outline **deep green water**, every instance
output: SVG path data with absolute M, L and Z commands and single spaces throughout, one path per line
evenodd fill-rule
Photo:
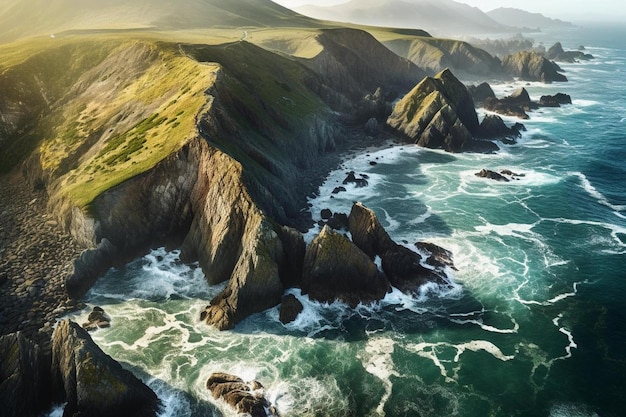
M 222 371 L 260 380 L 283 416 L 387 415 L 392 416 L 621 416 L 626 408 L 626 200 L 626 29 L 584 29 L 557 34 L 541 34 L 547 47 L 559 39 L 567 50 L 583 44 L 598 58 L 589 63 L 563 65 L 571 82 L 564 84 L 515 83 L 493 86 L 499 96 L 525 85 L 533 98 L 562 91 L 571 95 L 575 104 L 558 109 L 542 109 L 531 114 L 527 132 L 517 145 L 506 146 L 496 155 L 453 155 L 406 146 L 386 148 L 350 159 L 321 186 L 319 199 L 312 200 L 314 216 L 324 207 L 347 213 L 355 199 L 374 209 L 395 241 L 430 241 L 452 250 L 458 271 L 450 271 L 457 287 L 445 293 L 428 287 L 418 299 L 394 292 L 379 304 L 350 310 L 341 304 L 319 305 L 294 292 L 306 306 L 297 321 L 285 327 L 278 322 L 278 308 L 253 316 L 229 332 L 218 332 L 196 321 L 201 310 L 222 287 L 208 287 L 199 269 L 179 264 L 176 253 L 156 252 L 106 276 L 88 294 L 89 305 L 101 305 L 113 317 L 112 328 L 94 333 L 94 340 L 112 357 L 129 365 L 157 391 L 167 406 L 163 416 L 229 415 L 228 409 L 215 402 L 203 386 L 211 372 Z M 369 175 L 369 186 L 330 197 L 330 192 L 350 169 Z M 508 184 L 477 178 L 473 174 L 483 168 L 513 170 L 526 176 Z

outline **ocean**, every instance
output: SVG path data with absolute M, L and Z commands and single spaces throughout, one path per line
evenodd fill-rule
M 455 285 L 444 292 L 430 286 L 413 298 L 394 291 L 378 304 L 351 309 L 339 303 L 325 304 L 310 301 L 297 290 L 289 290 L 304 303 L 304 311 L 293 324 L 281 325 L 277 308 L 250 317 L 231 331 L 219 332 L 198 321 L 199 313 L 224 286 L 210 287 L 197 266 L 181 264 L 176 253 L 160 249 L 104 276 L 85 298 L 90 307 L 71 316 L 81 323 L 94 305 L 102 306 L 112 318 L 112 327 L 91 334 L 101 348 L 145 380 L 165 402 L 162 416 L 234 415 L 226 405 L 213 399 L 204 384 L 212 372 L 221 371 L 260 381 L 282 416 L 495 416 L 604 417 L 625 415 L 626 405 L 626 239 L 626 28 L 586 27 L 559 33 L 551 32 L 532 35 L 548 47 L 559 39 L 567 51 L 582 45 L 597 58 L 593 61 L 562 65 L 570 82 L 550 84 L 515 82 L 492 85 L 499 97 L 524 85 L 533 99 L 559 92 L 571 94 L 573 105 L 536 110 L 525 124 L 528 129 L 516 145 L 503 145 L 497 154 L 452 154 L 405 145 L 389 145 L 347 158 L 320 188 L 319 197 L 310 201 L 315 219 L 322 208 L 348 213 L 353 201 L 360 201 L 374 210 L 393 239 L 409 246 L 418 241 L 433 242 L 452 251 L 457 271 L 450 271 Z M 351 171 L 369 175 L 368 187 L 352 188 L 331 198 L 331 190 Z M 482 169 L 507 169 L 525 175 L 505 184 L 473 175 Z

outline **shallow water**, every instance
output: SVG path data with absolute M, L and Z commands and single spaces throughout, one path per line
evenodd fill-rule
M 605 32 L 588 30 L 560 35 L 566 50 L 584 44 L 597 59 L 588 63 L 564 64 L 570 82 L 565 84 L 513 83 L 492 86 L 499 96 L 524 85 L 535 100 L 542 94 L 569 93 L 575 102 L 571 106 L 533 111 L 522 140 L 494 155 L 450 154 L 403 145 L 376 150 L 346 161 L 320 188 L 320 197 L 311 201 L 314 217 L 324 208 L 347 213 L 355 200 L 373 209 L 396 242 L 430 241 L 453 251 L 457 271 L 451 273 L 456 285 L 445 292 L 426 287 L 420 297 L 409 297 L 394 291 L 378 304 L 350 309 L 338 303 L 327 305 L 310 301 L 296 290 L 289 290 L 303 302 L 305 310 L 293 324 L 281 325 L 276 308 L 247 319 L 232 331 L 218 332 L 196 321 L 200 311 L 224 286 L 208 287 L 198 267 L 180 264 L 176 252 L 156 251 L 121 270 L 113 270 L 88 293 L 87 303 L 102 306 L 113 319 L 111 328 L 94 332 L 94 340 L 111 356 L 134 367 L 166 403 L 163 416 L 229 415 L 230 409 L 212 399 L 204 385 L 211 372 L 222 371 L 261 381 L 283 416 L 387 415 L 392 416 L 618 416 L 626 406 L 626 329 L 623 302 L 626 296 L 626 195 L 624 181 L 626 165 L 626 48 Z M 369 176 L 367 188 L 352 188 L 331 198 L 331 192 L 351 170 Z M 525 176 L 505 184 L 474 176 L 482 168 L 511 170 Z M 79 323 L 88 313 L 87 309 L 75 317 Z

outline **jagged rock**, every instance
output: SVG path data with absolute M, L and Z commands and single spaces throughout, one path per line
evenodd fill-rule
M 477 176 L 482 178 L 486 178 L 498 181 L 509 182 L 510 180 L 503 175 L 498 173 L 497 172 L 485 169 L 483 169 L 479 172 L 474 174 Z
M 453 261 L 453 256 L 452 252 L 437 245 L 431 243 L 425 242 L 416 242 L 415 245 L 419 251 L 426 252 L 428 255 L 426 261 L 426 263 L 436 268 L 440 268 L 449 267 L 454 270 L 456 270 Z
M 545 107 L 559 107 L 565 104 L 572 104 L 571 96 L 567 94 L 562 93 L 558 93 L 552 96 L 548 95 L 541 96 L 539 101 L 539 105 Z
M 294 321 L 297 317 L 299 313 L 303 311 L 303 306 L 301 302 L 292 294 L 288 294 L 282 298 L 279 315 L 279 319 L 281 323 L 286 324 Z
M 418 293 L 421 286 L 425 284 L 433 282 L 440 285 L 446 284 L 445 275 L 439 271 L 427 268 L 421 264 L 422 260 L 421 256 L 417 253 L 402 245 L 395 245 L 382 255 L 382 268 L 390 282 L 393 286 L 406 293 Z
M 353 171 L 349 173 L 348 173 L 347 177 L 343 180 L 343 184 L 346 185 L 351 183 L 356 185 L 355 186 L 358 188 L 364 187 L 368 185 L 367 179 L 363 176 L 361 178 L 357 178 L 354 172 Z
M 353 204 L 349 217 L 349 229 L 353 242 L 373 260 L 376 255 L 380 256 L 390 249 L 394 247 L 395 244 L 381 225 L 374 212 L 359 202 Z
M 331 218 L 333 214 L 331 210 L 326 208 L 327 209 L 322 209 L 320 215 L 323 220 L 327 220 Z
M 478 104 L 483 103 L 487 98 L 496 97 L 491 87 L 486 81 L 478 85 L 471 85 L 467 87 L 469 92 L 471 95 L 475 103 Z
M 257 381 L 246 382 L 242 379 L 233 375 L 222 373 L 213 373 L 207 380 L 206 387 L 212 394 L 215 399 L 222 399 L 240 414 L 248 414 L 253 417 L 258 417 L 277 416 L 276 411 L 269 401 L 264 397 L 264 387 Z
M 303 293 L 308 294 L 311 299 L 323 302 L 343 301 L 353 307 L 362 302 L 366 303 L 383 299 L 389 287 L 388 281 L 369 257 L 353 243 L 344 236 L 325 226 L 320 233 L 311 243 L 308 247 L 305 256 L 302 286 Z
M 514 92 L 509 96 L 500 99 L 496 98 L 489 98 L 483 103 L 484 109 L 504 115 L 513 116 L 523 119 L 529 119 L 527 112 L 539 108 L 538 104 L 532 101 L 526 89 L 522 87 Z
M 54 396 L 50 379 L 50 360 L 45 358 L 39 346 L 26 339 L 21 332 L 0 336 L 0 339 L 0 390 L 0 403 L 2 408 L 1 415 L 8 417 L 37 417 L 51 406 Z
M 333 216 L 325 223 L 334 230 L 338 230 L 347 229 L 349 224 L 348 217 L 345 213 L 334 213 Z
M 343 192 L 347 191 L 345 187 L 341 186 L 337 187 L 335 187 L 332 192 L 332 194 L 340 194 L 338 193 Z
M 505 175 L 507 175 L 513 177 L 525 177 L 525 174 L 522 174 L 516 173 L 508 169 L 505 169 L 500 171 L 500 174 Z
M 565 51 L 562 46 L 561 42 L 556 42 L 553 46 L 549 48 L 545 55 L 546 58 L 554 61 L 572 63 L 577 62 L 577 60 L 589 60 L 594 59 L 593 55 L 587 54 L 581 50 L 573 51 Z
M 130 415 L 140 417 L 156 416 L 161 404 L 153 392 L 130 372 L 122 368 L 120 364 L 104 353 L 92 340 L 88 333 L 78 325 L 68 320 L 64 320 L 59 323 L 53 334 L 52 347 L 52 377 L 56 384 L 64 388 L 67 404 L 63 415 L 80 416 L 96 416 Z
M 65 282 L 66 290 L 69 296 L 75 299 L 82 297 L 93 285 L 97 280 L 101 276 L 114 264 L 118 254 L 118 249 L 108 239 L 103 238 L 95 249 L 90 249 L 83 251 L 79 258 L 74 261 L 73 269 L 73 273 L 67 277 Z
M 553 82 L 566 82 L 567 78 L 561 73 L 562 69 L 555 63 L 535 52 L 527 51 L 521 51 L 506 57 L 502 60 L 502 65 L 504 72 L 513 77 L 517 77 L 523 80 L 532 81 L 540 81 L 548 83 Z
M 491 142 L 475 141 L 472 135 L 478 132 L 479 124 L 472 98 L 465 86 L 452 74 L 450 70 L 446 69 L 432 78 L 428 76 L 396 104 L 393 112 L 387 120 L 387 124 L 404 135 L 410 140 L 423 147 L 443 149 L 450 152 L 458 152 L 471 150 L 490 151 L 497 150 L 497 146 Z
M 520 131 L 525 127 L 521 124 L 516 124 L 509 128 L 499 116 L 490 114 L 485 116 L 485 117 L 481 123 L 479 130 L 479 136 L 482 138 L 489 139 L 506 137 L 513 138 L 521 137 Z

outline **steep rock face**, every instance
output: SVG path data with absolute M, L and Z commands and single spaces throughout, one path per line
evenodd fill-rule
M 513 77 L 517 77 L 523 80 L 532 81 L 540 81 L 548 83 L 553 82 L 567 82 L 566 76 L 560 73 L 562 70 L 558 65 L 546 58 L 534 52 L 525 51 L 521 51 L 503 58 L 502 64 L 504 72 Z
M 247 192 L 242 176 L 242 167 L 230 157 L 209 146 L 203 141 L 198 141 L 198 176 L 190 198 L 192 209 L 195 215 L 182 247 L 182 257 L 187 260 L 198 259 L 209 283 L 217 283 L 229 280 L 227 288 L 211 302 L 204 314 L 206 321 L 220 329 L 230 328 L 249 315 L 277 305 L 283 292 L 283 285 L 280 278 L 281 271 L 297 271 L 297 264 L 287 262 L 285 246 L 271 221 L 261 212 Z M 283 236 L 288 235 L 287 231 L 279 230 Z M 290 246 L 289 251 L 298 250 Z
M 311 60 L 303 61 L 306 65 L 323 78 L 328 86 L 350 99 L 350 101 L 359 99 L 381 87 L 385 89 L 385 93 L 390 94 L 406 91 L 424 77 L 425 73 L 413 63 L 396 55 L 380 43 L 371 35 L 364 31 L 353 29 L 329 29 L 321 31 L 316 40 L 323 46 L 323 51 Z
M 381 225 L 374 212 L 357 201 L 352 207 L 349 217 L 349 229 L 354 243 L 372 259 L 377 255 L 381 255 L 395 246 L 395 243 Z
M 496 97 L 491 87 L 486 81 L 478 85 L 470 85 L 467 87 L 469 92 L 474 100 L 475 104 L 480 104 L 484 102 L 488 98 Z
M 305 255 L 302 287 L 303 293 L 307 293 L 310 298 L 324 302 L 331 302 L 335 300 L 343 301 L 354 307 L 361 302 L 370 302 L 382 299 L 387 292 L 389 285 L 387 280 L 368 256 L 353 243 L 344 236 L 325 226 L 322 231 L 310 244 Z
M 51 405 L 53 398 L 52 388 L 50 382 L 49 365 L 49 359 L 45 359 L 39 347 L 28 340 L 20 332 L 0 337 L 0 380 L 0 402 L 3 408 L 1 415 L 9 417 L 37 417 Z
M 114 415 L 155 416 L 159 408 L 159 401 L 154 393 L 131 373 L 123 368 L 96 345 L 86 331 L 75 323 L 66 320 L 59 323 L 53 334 L 52 357 L 52 373 L 56 384 L 63 387 L 67 404 L 63 415 L 84 416 L 110 416 Z
M 419 67 L 432 72 L 437 73 L 449 67 L 455 73 L 473 76 L 492 76 L 501 74 L 501 65 L 500 60 L 481 49 L 477 48 L 466 42 L 454 40 L 423 37 L 410 38 L 385 41 L 384 45 L 400 56 L 408 59 Z
M 405 135 L 409 139 L 421 146 L 432 148 L 440 148 L 450 152 L 457 152 L 471 150 L 482 150 L 486 151 L 498 149 L 495 145 L 489 142 L 475 141 L 472 135 L 478 133 L 479 123 L 472 98 L 465 86 L 455 77 L 450 70 L 444 70 L 433 78 L 428 77 L 423 80 L 396 105 L 393 112 L 387 121 L 388 125 Z

